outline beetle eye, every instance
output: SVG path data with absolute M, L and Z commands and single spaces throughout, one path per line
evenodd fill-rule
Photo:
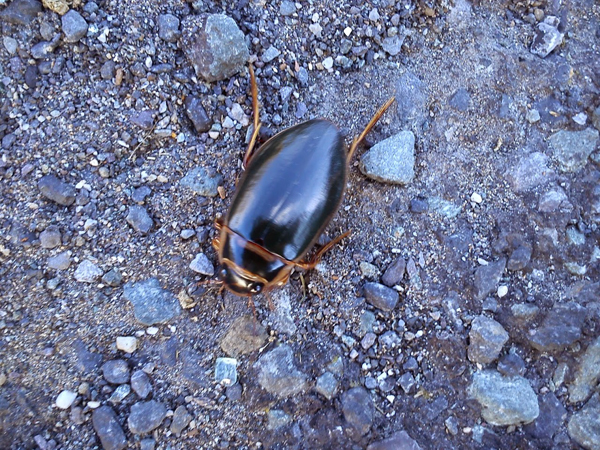
M 257 283 L 251 283 L 249 287 L 249 291 L 254 294 L 256 294 L 260 293 L 262 289 L 262 285 L 261 285 Z
M 218 276 L 221 280 L 225 280 L 225 279 L 227 275 L 227 270 L 224 268 L 222 268 L 219 272 Z

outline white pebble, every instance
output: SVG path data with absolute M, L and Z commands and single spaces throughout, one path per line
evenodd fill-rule
M 508 293 L 508 286 L 502 285 L 498 287 L 497 293 L 498 297 L 502 298 L 503 297 Z
M 333 62 L 334 62 L 332 57 L 327 57 L 322 63 L 324 68 L 328 70 L 332 68 L 333 66 Z
M 73 403 L 77 397 L 77 393 L 67 390 L 63 390 L 57 397 L 55 403 L 58 408 L 63 409 L 68 409 Z
M 160 330 L 156 327 L 151 326 L 146 329 L 146 333 L 149 335 L 153 336 L 157 334 L 159 331 Z
M 352 29 L 350 27 L 346 27 L 344 30 L 344 34 L 347 36 L 350 36 L 351 32 L 352 34 Z
M 587 121 L 587 116 L 585 113 L 581 112 L 572 117 L 573 121 L 580 125 L 585 125 L 585 124 Z
M 116 345 L 117 349 L 123 351 L 127 353 L 133 353 L 137 348 L 138 341 L 136 337 L 132 336 L 120 336 L 116 338 Z
M 482 203 L 483 200 L 481 195 L 475 192 L 471 194 L 471 201 L 476 203 L 478 204 Z

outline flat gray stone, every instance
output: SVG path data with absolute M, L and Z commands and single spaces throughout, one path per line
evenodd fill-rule
M 270 393 L 278 397 L 283 398 L 298 394 L 304 391 L 308 388 L 308 379 L 306 375 L 298 370 L 294 362 L 293 352 L 290 346 L 286 345 L 282 345 L 261 356 L 255 365 L 258 371 L 258 381 L 261 387 Z
M 478 300 L 482 300 L 485 298 L 495 289 L 499 282 L 506 265 L 506 258 L 500 258 L 498 261 L 492 262 L 487 265 L 483 265 L 478 267 L 475 273 L 474 285 L 475 289 L 475 298 Z
M 536 33 L 532 43 L 530 51 L 534 54 L 544 58 L 550 54 L 554 49 L 562 43 L 564 36 L 565 35 L 558 30 L 559 19 L 554 16 L 547 16 L 543 22 L 539 23 L 536 29 Z
M 507 331 L 503 328 L 501 324 L 492 319 L 482 315 L 477 317 L 472 321 L 469 335 L 470 341 L 468 349 L 468 359 L 475 363 L 488 364 L 497 359 L 504 345 L 508 340 L 509 336 Z
M 63 182 L 54 175 L 50 174 L 42 177 L 38 183 L 38 187 L 42 195 L 48 199 L 53 201 L 61 205 L 67 206 L 72 205 L 75 201 L 76 189 L 68 184 Z
M 409 434 L 405 431 L 395 432 L 391 437 L 371 444 L 367 448 L 367 450 L 421 450 L 421 448 L 415 440 L 411 438 Z
M 127 440 L 122 428 L 113 409 L 108 406 L 102 406 L 92 411 L 92 419 L 93 427 L 101 442 L 103 450 L 121 450 L 126 448 L 127 444 Z
M 83 260 L 79 265 L 75 271 L 74 274 L 75 279 L 79 282 L 92 283 L 96 281 L 103 275 L 103 271 L 97 266 L 89 260 Z
M 569 387 L 569 402 L 574 403 L 584 401 L 592 392 L 600 378 L 600 336 L 586 348 L 585 353 L 581 356 L 577 370 L 575 375 L 575 379 Z
M 179 27 L 180 23 L 179 18 L 171 14 L 162 14 L 158 16 L 159 37 L 163 40 L 167 42 L 176 42 L 179 36 Z
M 87 34 L 88 29 L 88 25 L 85 19 L 76 10 L 72 9 L 61 17 L 62 29 L 65 42 L 72 43 L 77 42 Z
M 395 308 L 399 300 L 399 294 L 394 290 L 381 284 L 372 282 L 366 282 L 363 288 L 365 298 L 368 303 L 384 311 L 390 311 Z
M 368 391 L 362 387 L 358 386 L 345 391 L 341 398 L 342 410 L 345 419 L 348 423 L 356 432 L 360 436 L 366 435 L 373 423 L 374 408 L 373 401 Z
M 414 177 L 415 153 L 414 147 L 415 143 L 415 139 L 414 134 L 410 131 L 403 131 L 376 144 L 367 152 L 361 157 L 360 166 L 360 171 L 368 177 L 380 182 L 405 185 L 411 182 Z
M 248 48 L 243 34 L 233 19 L 223 14 L 202 14 L 198 16 L 187 16 L 182 23 L 181 47 L 194 69 L 197 76 L 208 82 L 226 79 L 239 72 L 246 66 L 249 56 Z
M 128 419 L 128 424 L 130 431 L 134 434 L 143 434 L 148 433 L 160 426 L 167 413 L 167 408 L 161 403 L 155 400 L 151 400 L 147 402 L 139 402 L 133 405 Z
M 215 197 L 218 193 L 217 187 L 223 183 L 223 177 L 219 174 L 212 174 L 202 167 L 196 167 L 198 168 L 191 169 L 180 182 L 181 186 L 187 187 L 197 194 L 202 196 Z
M 504 377 L 495 370 L 477 371 L 473 376 L 473 380 L 468 389 L 469 395 L 479 402 L 482 407 L 482 418 L 491 425 L 503 426 L 525 424 L 531 422 L 539 416 L 539 408 L 538 399 L 527 379 L 519 376 L 511 377 Z
M 209 276 L 213 276 L 215 272 L 213 265 L 208 258 L 204 253 L 198 253 L 192 261 L 189 266 L 191 270 L 198 273 Z
M 558 161 L 560 168 L 563 172 L 576 172 L 582 169 L 587 163 L 589 156 L 595 149 L 599 136 L 599 132 L 592 128 L 587 128 L 582 131 L 568 131 L 562 130 L 554 134 L 547 139 L 553 151 L 553 156 Z
M 597 392 L 584 406 L 581 410 L 573 414 L 568 424 L 568 432 L 571 438 L 587 450 L 600 450 L 600 396 Z
M 548 157 L 543 153 L 539 152 L 535 152 L 521 158 L 517 164 L 508 174 L 508 178 L 514 191 L 519 193 L 528 191 L 553 179 L 555 176 L 554 172 L 548 167 Z
M 36 18 L 38 13 L 42 12 L 42 4 L 36 0 L 15 0 L 7 4 L 9 5 L 0 12 L 0 17 L 3 21 L 17 25 L 27 25 Z
M 540 327 L 535 330 L 535 334 L 530 335 L 530 344 L 536 349 L 542 352 L 561 352 L 574 343 L 582 336 L 582 331 L 585 321 L 587 313 L 586 308 L 574 302 L 555 305 L 553 309 L 549 312 Z
M 181 313 L 181 309 L 178 299 L 170 292 L 163 289 L 156 278 L 151 278 L 146 280 L 135 283 L 127 283 L 124 287 L 124 298 L 131 302 L 134 307 L 134 314 L 136 319 L 144 325 L 148 326 L 160 323 L 164 323 Z
M 129 207 L 127 216 L 126 221 L 131 225 L 134 230 L 143 234 L 147 234 L 153 226 L 153 221 L 149 214 L 144 206 L 138 205 L 134 205 Z
M 220 344 L 222 350 L 228 355 L 234 357 L 241 355 L 250 353 L 257 350 L 264 345 L 268 337 L 265 329 L 254 317 L 246 315 L 238 318 L 232 323 Z

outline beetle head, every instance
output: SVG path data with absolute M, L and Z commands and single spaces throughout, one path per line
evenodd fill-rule
M 226 264 L 222 264 L 218 272 L 218 278 L 228 290 L 237 295 L 242 296 L 249 296 L 256 295 L 262 292 L 264 287 L 264 283 L 248 277 L 236 270 L 237 269 Z

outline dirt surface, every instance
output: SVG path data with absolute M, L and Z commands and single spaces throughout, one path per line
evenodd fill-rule
M 0 61 L 0 447 L 8 449 L 371 448 L 474 449 L 507 448 L 598 449 L 600 330 L 600 159 L 598 132 L 600 128 L 600 7 L 593 0 L 518 2 L 349 2 L 263 2 L 102 1 L 71 5 L 86 22 L 87 30 L 34 0 L 2 1 Z M 398 99 L 368 137 L 351 166 L 345 199 L 326 232 L 328 238 L 353 230 L 312 272 L 293 274 L 287 286 L 254 299 L 256 321 L 245 299 L 223 292 L 189 265 L 201 253 L 195 268 L 208 274 L 218 266 L 213 221 L 226 213 L 242 169 L 252 108 L 247 67 L 222 81 L 204 82 L 195 74 L 180 37 L 185 18 L 205 13 L 225 13 L 240 28 L 256 71 L 261 103 L 262 139 L 309 118 L 330 118 L 351 141 L 391 95 Z M 415 134 L 414 178 L 404 186 L 382 183 L 361 175 L 358 161 L 367 148 L 405 129 Z M 531 52 L 536 32 L 545 19 L 562 42 L 545 58 Z M 186 99 L 197 98 L 207 114 L 207 127 L 200 133 L 188 116 Z M 181 180 L 199 167 L 204 186 L 214 181 L 219 189 L 203 196 Z M 165 13 L 182 21 L 165 25 Z M 5 13 L 15 7 L 26 19 Z

